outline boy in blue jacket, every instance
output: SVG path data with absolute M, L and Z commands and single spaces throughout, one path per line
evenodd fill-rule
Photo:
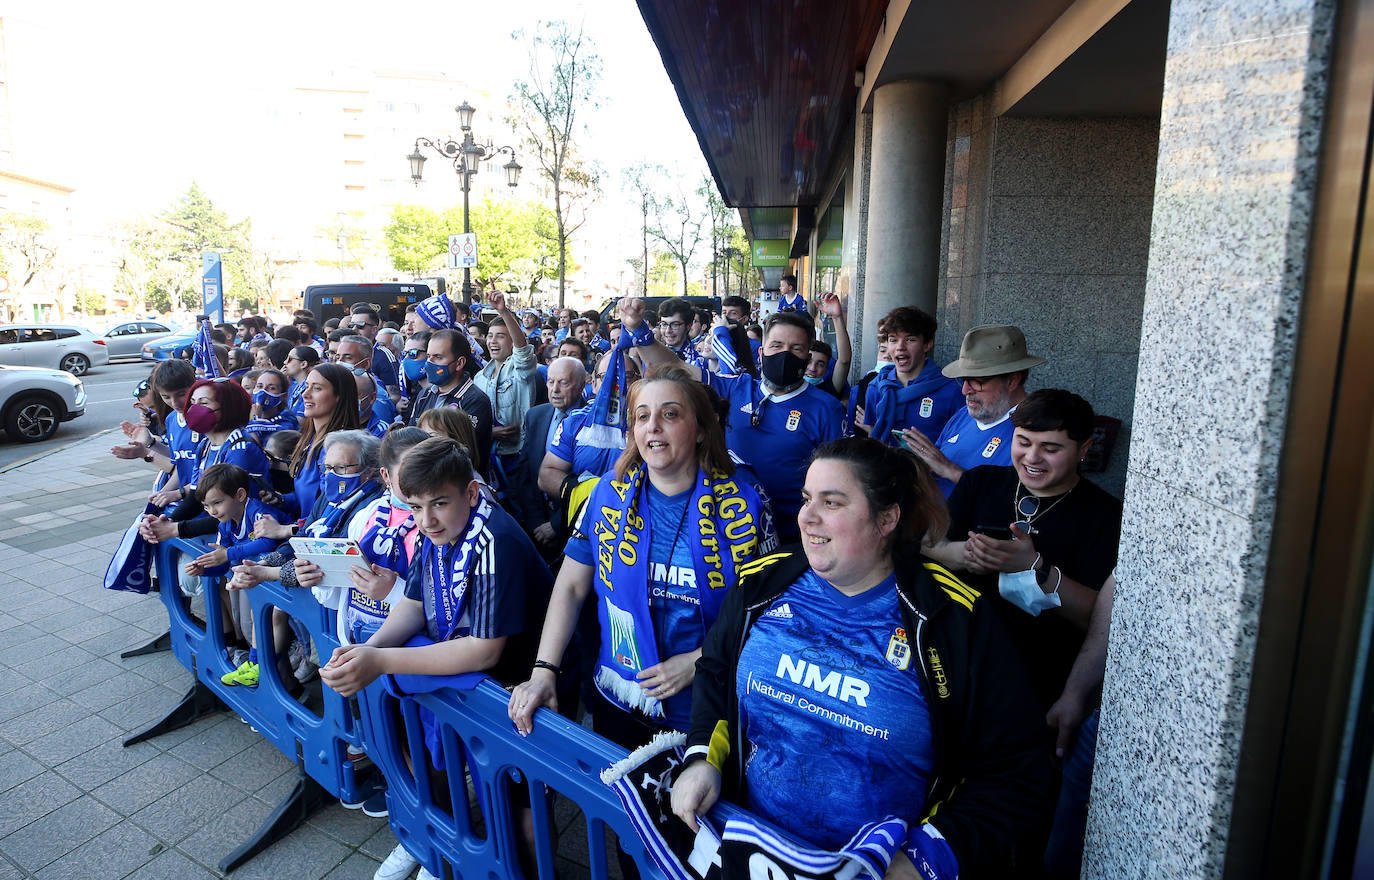
M 186 565 L 186 573 L 195 576 L 220 576 L 228 573 L 232 566 L 275 550 L 278 544 L 275 539 L 254 536 L 253 524 L 261 516 L 270 515 L 279 520 L 287 519 L 280 510 L 252 497 L 253 487 L 248 472 L 236 464 L 220 463 L 207 468 L 201 475 L 196 488 L 197 496 L 210 516 L 219 522 L 217 540 L 210 545 L 212 549 Z M 256 686 L 258 679 L 256 648 L 252 647 L 248 658 L 233 671 L 222 677 L 223 683 Z M 251 614 L 245 616 L 247 628 L 251 629 Z M 233 617 L 231 609 L 225 609 L 229 616 Z M 250 631 L 245 634 L 252 640 Z

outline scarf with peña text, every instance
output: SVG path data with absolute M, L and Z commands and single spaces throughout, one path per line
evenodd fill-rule
M 596 558 L 594 581 L 598 598 L 598 614 L 602 638 L 595 683 L 600 692 L 618 706 L 661 720 L 665 716 L 658 700 L 651 697 L 637 684 L 637 674 L 660 662 L 649 606 L 648 590 L 651 531 L 646 500 L 647 466 L 640 462 L 620 481 L 609 475 L 598 484 L 585 510 L 591 526 L 583 531 L 593 542 Z M 758 555 L 763 524 L 762 502 L 750 487 L 720 471 L 707 475 L 699 469 L 687 506 L 687 516 L 696 528 L 687 527 L 703 622 L 715 620 L 727 588 L 735 586 L 737 567 Z

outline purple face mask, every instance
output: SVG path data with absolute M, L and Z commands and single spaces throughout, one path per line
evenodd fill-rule
M 219 421 L 219 413 L 205 406 L 196 404 L 188 407 L 184 415 L 186 424 L 196 433 L 207 434 L 214 430 Z

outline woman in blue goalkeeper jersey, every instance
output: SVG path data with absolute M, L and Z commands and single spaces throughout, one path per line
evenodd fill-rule
M 943 535 L 944 505 L 926 469 L 911 455 L 866 438 L 846 438 L 821 445 L 808 468 L 798 520 L 804 550 L 776 553 L 741 568 L 740 585 L 727 597 L 697 665 L 686 768 L 673 787 L 673 811 L 692 827 L 721 794 L 813 846 L 838 850 L 864 825 L 893 817 L 906 821 L 909 833 L 902 847 L 922 878 L 1004 876 L 1019 833 L 1050 810 L 1050 758 L 1040 716 L 1019 657 L 1009 645 L 990 602 L 918 553 L 927 530 Z
M 538 706 L 556 708 L 555 677 L 583 603 L 590 596 L 596 602 L 602 648 L 591 669 L 602 703 L 592 708 L 595 731 L 627 747 L 642 745 L 659 729 L 686 729 L 690 714 L 690 686 L 701 643 L 740 568 L 774 542 L 759 496 L 748 482 L 738 478 L 704 387 L 690 378 L 679 364 L 658 366 L 631 388 L 627 402 L 631 440 L 612 471 L 599 481 L 567 546 L 567 554 L 554 589 L 532 678 L 516 688 L 509 705 L 510 716 L 522 733 L 531 730 L 533 714 Z

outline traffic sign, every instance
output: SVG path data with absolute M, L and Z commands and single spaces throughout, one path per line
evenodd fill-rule
M 448 239 L 449 243 L 448 256 L 448 268 L 454 269 L 463 268 L 476 268 L 478 264 L 477 239 L 475 233 L 451 234 Z

